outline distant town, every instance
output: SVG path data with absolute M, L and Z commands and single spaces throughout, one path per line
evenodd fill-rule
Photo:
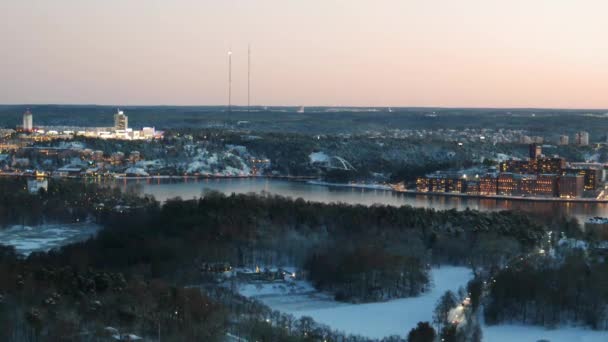
M 545 156 L 542 152 L 542 146 L 533 142 L 529 147 L 529 156 L 528 160 L 510 159 L 499 163 L 498 168 L 494 167 L 488 168 L 485 173 L 469 173 L 465 171 L 438 171 L 416 179 L 416 191 L 422 193 L 449 194 L 458 194 L 474 196 L 504 196 L 517 198 L 542 199 L 554 198 L 565 199 L 585 199 L 608 200 L 605 189 L 606 171 L 603 163 L 569 162 L 565 159 L 558 156 Z M 576 145 L 588 145 L 588 132 L 580 132 L 576 134 Z M 567 136 L 561 138 L 561 142 L 567 144 Z M 403 187 L 397 186 L 397 190 L 406 191 Z
M 129 127 L 128 117 L 123 111 L 119 110 L 114 114 L 114 127 L 74 127 L 52 126 L 34 126 L 33 113 L 28 109 L 23 115 L 23 123 L 21 127 L 17 127 L 17 132 L 23 133 L 20 137 L 24 139 L 30 139 L 38 141 L 42 141 L 61 138 L 69 138 L 75 136 L 81 136 L 105 139 L 139 140 L 162 139 L 164 133 L 156 131 L 154 127 L 144 127 L 140 130 L 135 130 Z

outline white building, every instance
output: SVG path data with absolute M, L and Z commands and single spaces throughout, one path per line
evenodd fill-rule
M 33 129 L 33 115 L 29 109 L 23 114 L 23 130 L 29 132 L 31 132 Z
M 576 145 L 583 146 L 589 145 L 589 133 L 585 131 L 579 131 L 581 132 L 577 132 L 575 136 L 575 141 Z
M 119 110 L 118 110 L 116 114 L 114 116 L 114 129 L 117 131 L 126 131 L 128 128 L 128 119 L 127 115 L 125 115 L 123 111 Z

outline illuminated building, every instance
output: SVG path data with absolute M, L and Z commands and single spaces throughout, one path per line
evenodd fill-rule
M 557 175 L 542 174 L 537 176 L 534 186 L 533 193 L 535 196 L 556 197 L 558 194 L 558 179 Z
M 519 194 L 520 177 L 518 177 L 512 173 L 502 173 L 498 176 L 497 183 L 497 194 L 500 195 L 507 195 L 505 196 L 515 195 Z
M 441 193 L 446 191 L 446 178 L 438 176 L 432 176 L 434 177 L 430 177 L 430 191 L 435 192 Z
M 466 194 L 471 195 L 479 195 L 480 193 L 480 182 L 477 178 L 477 180 L 470 180 L 466 182 L 466 191 L 465 189 Z
M 569 143 L 569 139 L 568 135 L 561 135 L 559 139 L 559 145 L 568 145 Z
M 581 197 L 583 193 L 584 185 L 584 177 L 581 175 L 564 175 L 559 177 L 558 186 L 558 190 L 560 198 L 572 198 Z
M 517 179 L 518 184 L 518 188 L 516 192 L 519 194 L 526 195 L 534 195 L 535 193 L 536 188 L 537 176 L 535 175 L 524 175 L 519 179 Z
M 555 157 L 553 158 L 540 158 L 536 160 L 536 164 L 534 169 L 536 173 L 549 174 L 561 174 L 566 165 L 566 161 L 562 158 Z
M 428 178 L 426 177 L 418 177 L 416 181 L 417 191 L 420 192 L 426 192 L 430 191 L 430 182 Z
M 497 193 L 497 178 L 494 176 L 489 174 L 482 177 L 481 176 L 480 183 L 480 187 L 479 194 L 482 195 L 496 195 Z
M 24 131 L 28 132 L 32 132 L 33 130 L 33 116 L 32 112 L 28 109 L 23 115 L 23 123 L 22 127 Z
M 499 164 L 499 168 L 500 172 L 521 173 L 528 173 L 530 168 L 530 163 L 529 161 L 521 160 L 508 160 Z
M 128 119 L 127 115 L 125 115 L 123 111 L 119 110 L 118 110 L 116 114 L 114 114 L 114 129 L 117 131 L 126 131 L 128 128 Z
M 589 191 L 596 190 L 602 178 L 602 170 L 595 168 L 570 168 L 564 170 L 562 174 L 575 174 L 583 176 L 584 182 L 584 190 Z
M 447 178 L 446 183 L 446 192 L 453 193 L 464 193 L 466 189 L 466 178 Z

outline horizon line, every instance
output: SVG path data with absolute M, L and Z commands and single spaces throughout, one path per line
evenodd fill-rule
M 291 105 L 293 104 L 277 105 L 250 104 L 251 108 L 259 107 L 278 108 L 292 107 L 296 108 L 300 107 L 309 108 L 337 108 L 384 109 L 458 109 L 487 110 L 550 110 L 573 111 L 608 111 L 608 107 L 590 107 L 586 108 L 582 107 L 553 107 L 549 106 L 545 107 L 539 106 L 528 107 L 520 106 L 505 107 L 487 106 L 432 106 L 428 105 L 418 106 L 390 106 L 386 105 L 378 106 L 331 105 Z M 84 103 L 0 103 L 0 106 L 13 106 L 17 107 L 38 106 L 77 106 L 100 107 L 121 107 L 125 108 L 132 107 L 212 107 L 229 108 L 230 106 L 226 105 L 210 104 L 115 104 Z M 247 108 L 247 104 L 232 104 L 231 107 L 241 108 Z

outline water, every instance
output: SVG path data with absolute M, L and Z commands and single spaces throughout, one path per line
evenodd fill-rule
M 589 217 L 600 216 L 608 216 L 608 204 L 602 203 L 539 202 L 441 196 L 407 194 L 384 190 L 315 185 L 305 183 L 282 180 L 257 178 L 227 179 L 192 179 L 183 180 L 149 179 L 116 181 L 116 185 L 125 190 L 133 187 L 144 193 L 153 195 L 158 200 L 162 201 L 179 196 L 183 199 L 190 199 L 199 197 L 205 189 L 212 189 L 226 194 L 237 193 L 255 193 L 266 192 L 294 198 L 302 198 L 306 200 L 326 203 L 337 202 L 367 205 L 380 204 L 397 206 L 406 205 L 417 207 L 434 208 L 438 210 L 452 209 L 463 210 L 467 208 L 483 211 L 512 210 L 518 210 L 542 213 L 550 215 L 565 215 L 577 218 L 582 222 Z

